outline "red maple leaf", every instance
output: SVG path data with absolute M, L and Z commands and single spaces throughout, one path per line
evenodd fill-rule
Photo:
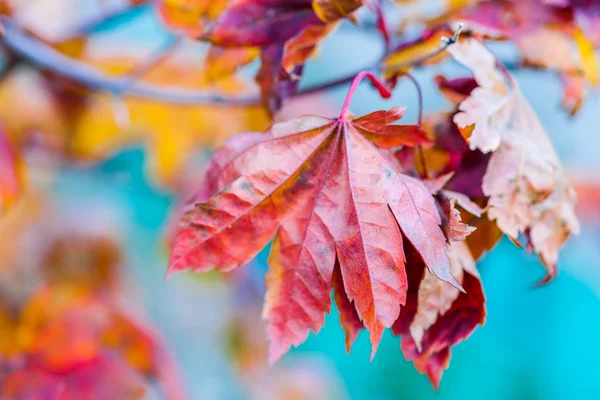
M 421 130 L 411 125 L 391 125 L 403 116 L 403 109 L 376 112 L 355 120 L 349 118 L 348 105 L 357 83 L 365 76 L 370 78 L 385 98 L 390 92 L 370 73 L 359 74 L 351 89 L 340 117 L 335 119 L 308 116 L 276 124 L 265 134 L 245 134 L 227 144 L 214 158 L 207 185 L 219 192 L 206 202 L 196 204 L 181 220 L 172 245 L 169 272 L 189 270 L 202 272 L 215 268 L 222 271 L 231 270 L 248 262 L 275 236 L 270 257 L 264 314 L 269 322 L 267 329 L 271 342 L 270 357 L 274 362 L 293 345 L 297 346 L 306 339 L 310 330 L 317 332 L 324 323 L 324 315 L 330 309 L 330 291 L 335 285 L 339 304 L 356 314 L 370 333 L 374 353 L 385 328 L 391 327 L 406 299 L 405 242 L 414 247 L 430 271 L 439 278 L 460 287 L 450 271 L 446 240 L 440 227 L 441 219 L 433 198 L 421 181 L 399 173 L 391 157 L 387 157 L 374 143 L 387 147 L 418 144 L 429 141 Z M 341 277 L 331 281 L 337 261 Z

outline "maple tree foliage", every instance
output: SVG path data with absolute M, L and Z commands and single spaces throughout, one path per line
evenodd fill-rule
M 170 237 L 169 272 L 231 271 L 243 266 L 271 243 L 263 310 L 271 364 L 321 329 L 333 303 L 338 310 L 348 352 L 363 329 L 369 333 L 373 358 L 386 328 L 401 338 L 401 352 L 438 388 L 454 347 L 486 321 L 485 294 L 476 263 L 504 237 L 536 254 L 546 271 L 545 284 L 557 274 L 559 252 L 569 237 L 579 232 L 575 192 L 542 125 L 510 71 L 518 68 L 545 69 L 556 74 L 563 90 L 561 104 L 572 117 L 582 108 L 588 92 L 599 84 L 600 6 L 594 1 L 545 0 L 449 1 L 435 17 L 428 11 L 406 15 L 399 27 L 388 26 L 388 11 L 418 2 L 363 0 L 131 0 L 126 8 L 149 4 L 171 36 L 169 44 L 146 62 L 134 56 L 100 57 L 89 50 L 93 28 L 58 34 L 21 11 L 17 1 L 0 1 L 4 35 L 0 48 L 6 60 L 0 82 L 0 198 L 3 213 L 12 208 L 26 188 L 27 161 L 43 148 L 59 160 L 97 162 L 132 144 L 142 144 L 148 152 L 148 169 L 155 182 L 171 187 L 181 198 L 189 194 L 189 170 L 201 184 L 186 204 Z M 149 379 L 167 380 L 160 343 L 107 300 L 105 289 L 115 290 L 114 267 L 101 262 L 112 247 L 69 238 L 57 244 L 45 262 L 54 267 L 41 272 L 49 287 L 21 298 L 15 314 L 34 317 L 13 318 L 0 307 L 0 322 L 10 333 L 10 345 L 1 344 L 4 358 L 36 360 L 20 370 L 11 362 L 1 390 L 9 396 L 24 393 L 27 379 L 35 381 L 30 392 L 39 397 L 58 391 L 55 374 L 72 376 L 74 394 L 83 390 L 104 397 L 140 397 Z M 307 88 L 301 85 L 306 64 L 326 39 L 348 21 L 351 29 L 363 29 L 360 12 L 368 13 L 385 46 L 374 68 Z M 402 79 L 416 85 L 419 120 L 408 123 L 402 121 L 407 107 L 398 104 L 357 117 L 350 112 L 351 100 L 361 79 L 367 78 L 385 99 Z M 352 83 L 338 117 L 286 115 L 281 109 L 300 96 Z M 454 61 L 464 67 L 465 77 L 435 76 L 434 83 L 450 104 L 450 110 L 424 116 L 421 87 L 411 70 Z M 68 269 L 61 253 L 79 246 L 92 255 L 92 269 L 78 272 Z M 502 63 L 486 45 L 513 43 L 520 59 L 514 64 Z M 199 147 L 220 145 L 200 174 L 192 163 Z M 29 329 L 39 342 L 15 344 L 17 329 Z M 253 364 L 254 358 L 240 351 L 239 365 Z M 202 46 L 202 57 L 183 52 L 193 45 Z M 115 381 L 110 387 L 88 378 L 93 375 Z M 76 17 L 63 9 L 60 27 Z M 95 312 L 104 316 L 103 324 L 89 317 Z M 256 358 L 267 358 L 259 344 Z M 64 293 L 65 304 L 52 303 Z

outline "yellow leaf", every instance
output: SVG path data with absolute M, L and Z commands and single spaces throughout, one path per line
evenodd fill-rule
M 315 13 L 323 22 L 328 23 L 351 16 L 351 14 L 363 5 L 363 0 L 313 0 L 312 5 Z
M 108 95 L 96 95 L 76 123 L 71 143 L 71 147 L 75 154 L 87 158 L 96 159 L 105 157 L 123 146 L 135 144 L 144 144 L 148 153 L 150 174 L 160 183 L 166 184 L 174 183 L 186 164 L 201 147 L 213 147 L 229 136 L 239 132 L 264 130 L 270 124 L 266 114 L 260 106 L 236 107 L 228 107 L 217 105 L 179 105 L 134 98 L 121 98 L 129 123 L 121 126 L 114 114 L 114 100 Z M 214 86 L 208 86 L 205 70 L 193 66 L 168 63 L 154 70 L 144 79 L 155 84 L 166 84 L 175 81 L 177 85 L 189 89 L 206 90 L 208 94 Z M 244 86 L 242 82 L 233 78 L 217 81 L 219 93 L 238 93 Z M 100 68 L 113 72 L 126 70 L 131 60 L 106 60 L 97 64 Z
M 582 67 L 584 75 L 593 86 L 597 86 L 600 82 L 599 67 L 598 57 L 595 51 L 593 43 L 589 41 L 581 29 L 578 28 L 574 30 L 573 36 L 577 44 L 580 54 Z
M 413 64 L 420 61 L 437 50 L 442 44 L 442 37 L 450 37 L 454 34 L 450 30 L 444 29 L 435 32 L 429 37 L 422 40 L 416 41 L 401 48 L 387 56 L 383 62 L 383 67 L 387 74 L 394 74 L 406 72 L 412 68 Z M 438 55 L 427 59 L 426 64 L 434 64 L 442 61 L 448 56 L 447 53 L 443 52 Z

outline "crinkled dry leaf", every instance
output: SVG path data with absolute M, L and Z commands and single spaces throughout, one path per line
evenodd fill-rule
M 555 276 L 559 250 L 571 233 L 579 233 L 579 224 L 574 212 L 575 193 L 567 180 L 553 147 L 536 115 L 521 93 L 515 80 L 510 76 L 506 76 L 497 68 L 494 56 L 478 41 L 469 38 L 448 49 L 455 59 L 471 69 L 479 86 L 459 106 L 460 112 L 455 115 L 454 121 L 464 134 L 472 149 L 479 149 L 484 152 L 493 152 L 482 185 L 484 194 L 489 197 L 488 208 L 488 217 L 496 221 L 500 229 L 515 240 L 522 234 L 527 234 L 535 252 L 539 255 L 548 272 L 545 281 Z

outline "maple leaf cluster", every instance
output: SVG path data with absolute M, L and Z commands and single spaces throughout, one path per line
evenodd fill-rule
M 563 88 L 562 106 L 573 116 L 580 110 L 588 90 L 600 83 L 598 58 L 600 5 L 593 1 L 557 0 L 451 1 L 439 15 L 411 13 L 393 30 L 386 22 L 391 3 L 361 0 L 161 0 L 151 4 L 174 40 L 147 64 L 132 56 L 103 58 L 89 53 L 86 29 L 58 38 L 45 35 L 47 25 L 23 17 L 16 1 L 0 1 L 5 34 L 0 49 L 7 55 L 0 83 L 0 197 L 5 212 L 25 188 L 26 159 L 42 147 L 60 160 L 96 162 L 131 144 L 143 143 L 149 151 L 149 170 L 158 182 L 171 184 L 180 195 L 191 186 L 185 173 L 199 147 L 222 144 L 210 158 L 199 190 L 186 205 L 173 234 L 168 272 L 230 271 L 245 265 L 271 242 L 263 316 L 266 320 L 271 363 L 321 329 L 333 303 L 338 309 L 348 352 L 362 330 L 368 331 L 373 357 L 386 328 L 401 337 L 401 351 L 437 388 L 454 346 L 468 337 L 486 319 L 485 296 L 476 264 L 504 236 L 538 256 L 546 271 L 542 284 L 556 276 L 560 248 L 580 227 L 574 211 L 576 195 L 542 126 L 509 70 L 519 68 L 547 69 L 557 73 Z M 32 306 L 43 321 L 32 334 L 62 345 L 71 336 L 60 327 L 68 320 L 81 330 L 81 349 L 65 348 L 65 359 L 38 346 L 20 347 L 17 360 L 41 360 L 34 372 L 9 365 L 8 394 L 20 393 L 26 375 L 34 375 L 42 394 L 56 384 L 48 374 L 74 374 L 75 382 L 87 382 L 87 374 L 118 375 L 117 397 L 137 397 L 139 382 L 162 373 L 152 349 L 161 347 L 99 294 L 114 284 L 108 267 L 76 275 L 86 296 L 69 292 L 67 304 L 42 306 L 56 295 L 32 294 Z M 370 10 L 386 49 L 374 69 L 305 89 L 300 88 L 305 65 L 323 40 L 347 20 L 358 26 L 358 10 Z M 410 79 L 419 91 L 419 120 L 413 124 L 398 124 L 407 109 L 397 106 L 355 118 L 348 109 L 357 84 L 367 77 L 383 97 L 389 97 L 397 81 Z M 435 77 L 435 83 L 453 109 L 423 118 L 421 90 L 410 70 L 451 59 L 467 68 L 472 75 L 460 78 Z M 352 82 L 339 117 L 303 116 L 285 120 L 280 110 L 296 96 Z M 506 65 L 485 46 L 488 42 L 514 43 L 521 59 L 515 65 Z M 74 279 L 71 272 L 43 275 L 54 292 Z M 258 97 L 243 97 L 251 86 L 241 68 L 255 64 Z M 206 46 L 200 63 L 194 53 L 170 57 L 182 44 Z M 128 351 L 122 349 L 130 334 L 141 349 L 135 361 L 127 360 Z M 421 33 L 407 41 L 406 27 L 423 27 Z M 11 330 L 22 329 L 20 320 L 6 318 Z M 161 87 L 174 81 L 182 87 L 170 91 Z M 88 317 L 91 311 L 104 316 L 101 323 Z M 88 390 L 111 397 L 102 386 Z M 11 315 L 25 313 L 24 301 Z M 65 26 L 75 17 L 63 11 Z M 143 5 L 145 0 L 130 0 L 129 6 Z M 402 0 L 396 7 L 409 7 L 411 2 Z M 105 338 L 109 329 L 119 337 Z
M 297 90 L 305 62 L 313 54 L 318 43 L 333 30 L 344 17 L 352 18 L 352 13 L 363 5 L 364 0 L 295 0 L 291 1 L 269 0 L 246 1 L 210 0 L 162 0 L 160 8 L 161 15 L 168 25 L 183 32 L 193 38 L 211 42 L 207 58 L 209 76 L 213 79 L 226 77 L 234 73 L 240 67 L 248 64 L 258 57 L 262 60 L 261 67 L 255 78 L 260 86 L 262 102 L 272 114 L 281 108 L 283 98 L 293 95 Z
M 348 107 L 354 84 L 339 119 L 308 116 L 277 123 L 264 133 L 247 133 L 231 138 L 216 152 L 207 171 L 205 187 L 180 222 L 172 244 L 169 273 L 189 269 L 200 273 L 214 268 L 226 272 L 249 262 L 272 238 L 264 313 L 270 345 L 270 358 L 273 363 L 291 347 L 304 343 L 310 331 L 319 332 L 330 309 L 332 289 L 349 350 L 362 328 L 368 330 L 374 355 L 386 327 L 402 337 L 402 351 L 419 371 L 426 373 L 436 387 L 449 362 L 451 347 L 468 337 L 485 318 L 485 298 L 467 237 L 476 229 L 462 222 L 461 212 L 467 213 L 474 226 L 495 224 L 498 230 L 517 241 L 522 235 L 547 268 L 546 282 L 555 275 L 558 252 L 570 234 L 579 230 L 574 211 L 574 195 L 539 121 L 519 91 L 513 76 L 496 67 L 494 55 L 475 39 L 463 39 L 448 49 L 451 55 L 473 72 L 473 78 L 458 80 L 438 79 L 445 92 L 460 100 L 451 122 L 442 126 L 445 130 L 431 138 L 417 125 L 395 125 L 405 111 L 398 107 L 357 118 L 349 117 Z M 432 143 L 457 166 L 449 172 L 442 165 L 436 178 L 418 178 L 406 167 L 407 149 Z M 477 257 L 492 247 L 502 235 L 495 235 L 491 241 L 476 244 Z M 358 75 L 370 77 L 383 95 L 389 95 L 385 87 L 370 73 Z M 463 194 L 453 188 L 465 180 L 464 174 L 471 174 Z M 461 166 L 470 158 L 475 166 Z

